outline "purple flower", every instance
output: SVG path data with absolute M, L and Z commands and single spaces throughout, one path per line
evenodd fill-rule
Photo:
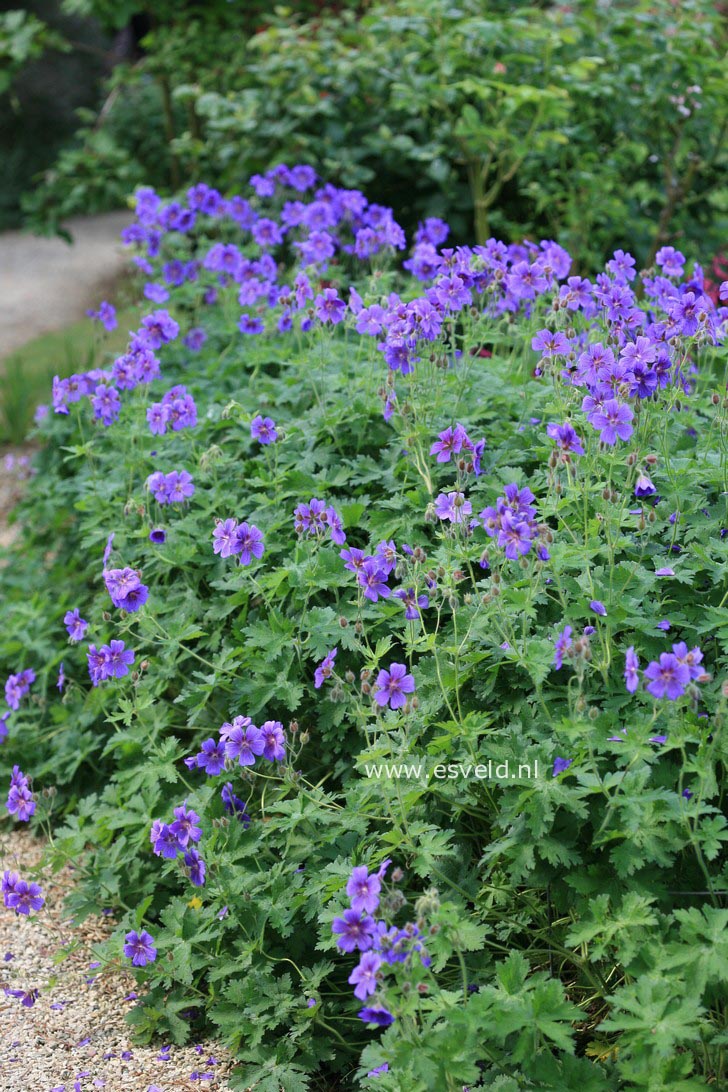
M 387 574 L 375 557 L 366 557 L 362 563 L 357 573 L 358 582 L 364 589 L 364 597 L 373 602 L 377 602 L 379 598 L 388 598 L 392 592 L 386 582 Z
M 18 766 L 14 766 L 11 777 L 10 786 L 6 805 L 9 814 L 15 815 L 18 821 L 27 822 L 35 812 L 36 807 L 29 781 Z
M 497 537 L 498 545 L 505 547 L 505 556 L 514 561 L 520 556 L 529 552 L 532 540 L 531 535 L 531 528 L 528 522 L 508 510 L 504 510 L 500 516 L 500 526 Z
M 0 716 L 0 743 L 2 743 L 8 738 L 8 733 L 7 722 L 10 716 L 10 711 L 7 711 Z
M 368 951 L 363 954 L 358 965 L 354 969 L 348 979 L 349 984 L 355 985 L 354 995 L 360 1000 L 364 1000 L 376 991 L 377 985 L 377 974 L 383 962 L 376 953 Z
M 262 532 L 255 526 L 244 521 L 238 526 L 235 536 L 235 551 L 239 556 L 239 564 L 248 566 L 253 558 L 260 559 L 265 550 Z
M 158 310 L 147 316 L 142 321 L 142 326 L 138 336 L 141 343 L 144 347 L 153 350 L 159 349 L 162 345 L 175 339 L 179 333 L 179 325 L 174 321 L 166 310 Z
M 619 402 L 615 399 L 609 399 L 603 403 L 600 409 L 596 409 L 588 414 L 588 419 L 595 429 L 601 433 L 600 438 L 603 443 L 609 446 L 614 445 L 618 438 L 626 441 L 631 437 L 633 430 L 631 423 L 634 416 L 632 409 L 627 405 Z
M 595 613 L 600 616 L 605 617 L 607 616 L 607 610 L 604 604 L 600 601 L 596 600 L 592 600 L 589 605 L 590 609 Z
M 671 246 L 664 246 L 657 251 L 655 258 L 656 265 L 662 269 L 662 273 L 666 277 L 678 278 L 682 276 L 685 262 L 686 260 L 684 255 Z
M 224 742 L 209 738 L 201 744 L 201 749 L 196 758 L 196 763 L 198 767 L 205 769 L 208 776 L 215 776 L 222 772 L 224 768 L 226 755 Z
M 680 662 L 674 653 L 661 653 L 659 661 L 652 661 L 644 671 L 644 677 L 650 680 L 646 687 L 647 691 L 657 698 L 667 697 L 669 701 L 675 701 L 684 693 L 690 681 L 690 670 L 687 664 Z
M 190 351 L 195 352 L 199 351 L 202 347 L 207 339 L 207 335 L 204 329 L 200 327 L 196 327 L 189 330 L 188 334 L 183 338 L 183 343 Z
M 226 813 L 236 816 L 246 829 L 250 826 L 251 818 L 247 812 L 245 802 L 234 793 L 232 783 L 228 782 L 223 787 L 221 791 L 221 797 Z
M 321 662 L 315 669 L 314 680 L 314 686 L 318 689 L 323 685 L 324 681 L 330 678 L 333 672 L 334 664 L 338 649 L 334 648 L 326 654 L 325 658 Z
M 89 310 L 86 313 L 89 317 L 100 322 L 107 331 L 113 331 L 117 325 L 116 312 L 114 306 L 106 301 L 102 301 L 97 311 Z
M 246 717 L 236 717 L 225 733 L 225 754 L 227 758 L 238 761 L 239 765 L 244 767 L 254 765 L 256 756 L 262 755 L 265 747 L 265 742 L 262 732 Z
M 383 707 L 388 705 L 393 709 L 401 708 L 407 703 L 405 695 L 414 692 L 415 688 L 414 677 L 408 673 L 405 665 L 398 663 L 391 663 L 388 671 L 381 669 L 377 677 L 374 699 L 377 704 Z
M 555 423 L 549 423 L 547 426 L 547 435 L 556 442 L 557 446 L 563 451 L 581 455 L 585 454 L 582 443 L 576 432 L 570 422 L 566 422 L 560 425 Z
M 426 609 L 429 605 L 429 598 L 426 594 L 415 595 L 415 589 L 410 587 L 406 589 L 399 589 L 394 592 L 395 597 L 401 600 L 405 606 L 405 618 L 409 620 L 415 620 L 420 617 L 421 610 Z
M 337 944 L 344 952 L 351 952 L 355 950 L 366 951 L 370 949 L 374 942 L 374 933 L 375 925 L 374 920 L 363 911 L 352 909 L 347 909 L 340 918 L 335 918 L 332 924 L 332 932 L 337 935 Z
M 567 355 L 571 349 L 571 344 L 565 335 L 561 332 L 552 332 L 547 329 L 543 329 L 533 337 L 531 346 L 534 351 L 540 352 L 543 358 L 547 359 L 551 359 L 555 357 Z
M 78 608 L 75 608 L 71 611 L 66 612 L 63 620 L 68 632 L 69 640 L 75 643 L 82 640 L 88 627 L 88 623 L 80 617 L 80 612 Z
M 183 848 L 175 831 L 172 824 L 165 823 L 160 820 L 154 820 L 150 830 L 150 839 L 154 854 L 167 859 L 175 859 Z
M 166 476 L 166 489 L 169 503 L 182 503 L 194 494 L 194 487 L 191 476 L 188 472 L 183 470 L 170 472 Z
M 330 536 L 333 542 L 338 545 L 343 545 L 346 541 L 346 536 L 340 516 L 332 506 L 328 506 L 325 513 L 329 528 Z
M 699 680 L 705 671 L 702 666 L 703 654 L 698 646 L 689 651 L 685 642 L 680 642 L 672 645 L 673 653 L 681 664 L 685 664 L 688 668 L 690 672 L 690 677 L 692 681 Z
M 107 674 L 107 678 L 120 678 L 129 674 L 129 666 L 134 663 L 135 655 L 133 651 L 125 648 L 124 642 L 120 640 L 111 640 L 108 645 L 103 645 L 100 651 L 105 657 Z
M 125 956 L 131 960 L 133 965 L 141 967 L 156 960 L 157 953 L 152 936 L 145 929 L 140 932 L 132 931 L 126 934 L 123 951 Z
M 634 491 L 636 497 L 641 498 L 655 494 L 656 489 L 650 478 L 645 473 L 639 473 L 636 480 Z
M 347 883 L 346 892 L 351 901 L 351 909 L 358 914 L 371 914 L 376 910 L 379 904 L 379 895 L 381 888 L 381 879 L 378 873 L 369 875 L 367 866 L 355 866 Z
M 150 475 L 147 480 L 147 487 L 160 505 L 175 503 L 182 503 L 194 494 L 195 488 L 190 474 L 186 471 L 173 471 L 167 474 L 158 471 Z
M 250 430 L 252 438 L 263 445 L 268 445 L 278 440 L 278 433 L 274 421 L 269 417 L 264 417 L 258 415 L 252 419 Z
M 629 693 L 633 693 L 637 690 L 639 683 L 639 660 L 632 645 L 627 650 L 625 656 L 625 661 L 624 676 L 626 689 Z
M 344 301 L 340 299 L 334 288 L 325 288 L 323 292 L 316 296 L 314 303 L 315 316 L 323 323 L 337 324 L 343 320 L 346 310 L 346 305 Z
M 160 545 L 166 543 L 166 531 L 161 528 L 151 529 L 148 539 L 156 545 Z
M 3 877 L 2 889 L 5 907 L 14 910 L 19 914 L 29 916 L 32 910 L 40 910 L 45 902 L 40 886 L 18 878 L 17 874 L 6 871 Z
M 121 405 L 118 393 L 114 387 L 99 383 L 96 387 L 91 400 L 94 415 L 94 419 L 101 421 L 104 426 L 108 427 L 119 418 Z
M 558 669 L 562 668 L 564 656 L 568 656 L 572 647 L 571 634 L 572 636 L 572 627 L 567 625 L 556 637 L 554 643 L 555 654 L 554 657 L 554 667 Z
M 439 434 L 437 441 L 432 444 L 430 451 L 430 455 L 437 455 L 437 463 L 447 463 L 453 455 L 460 453 L 467 441 L 467 434 L 462 425 L 456 424 L 455 428 L 449 427 Z
M 188 871 L 189 878 L 193 885 L 200 887 L 205 886 L 206 869 L 206 865 L 196 848 L 190 848 L 184 855 L 184 864 Z
M 229 518 L 223 521 L 218 520 L 213 532 L 213 553 L 223 558 L 231 557 L 236 551 L 236 533 L 238 529 L 238 524 L 236 520 Z
M 435 512 L 441 520 L 457 523 L 462 523 L 466 517 L 472 514 L 472 507 L 471 502 L 467 500 L 461 491 L 453 491 L 446 494 L 442 493 L 437 496 L 435 503 Z
M 552 775 L 554 778 L 568 769 L 573 763 L 573 759 L 569 759 L 558 757 L 556 757 L 553 764 L 553 770 Z
M 246 313 L 242 313 L 238 323 L 238 328 L 241 333 L 248 335 L 258 335 L 264 331 L 264 321 L 259 317 L 254 317 Z
M 183 804 L 174 809 L 175 820 L 169 827 L 176 837 L 181 847 L 185 848 L 191 842 L 199 842 L 202 832 L 199 826 L 200 816 L 192 809 L 187 809 Z
M 661 577 L 671 577 L 675 575 L 675 573 L 673 569 L 669 567 L 662 567 L 655 570 L 655 575 Z
M 275 721 L 267 721 L 262 724 L 260 729 L 264 745 L 262 753 L 263 757 L 270 761 L 283 761 L 285 758 L 285 738 L 282 723 Z
M 390 1025 L 394 1022 L 394 1016 L 382 1005 L 364 1007 L 359 1013 L 359 1018 L 366 1023 L 370 1024 L 374 1024 L 380 1027 L 386 1027 Z

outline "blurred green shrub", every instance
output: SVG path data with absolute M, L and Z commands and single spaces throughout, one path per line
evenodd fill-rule
M 399 207 L 406 227 L 428 214 L 447 217 L 457 238 L 538 235 L 558 236 L 585 268 L 597 266 L 626 236 L 639 259 L 649 262 L 660 245 L 672 240 L 690 253 L 715 254 L 728 221 L 726 20 L 712 0 L 602 2 L 591 0 L 570 7 L 441 0 L 379 0 L 363 14 L 343 8 L 306 21 L 289 9 L 277 8 L 267 28 L 241 42 L 209 16 L 159 24 L 145 41 L 147 57 L 123 78 L 126 89 L 151 76 L 161 92 L 157 108 L 123 122 L 115 106 L 102 128 L 114 129 L 114 146 L 134 167 L 130 174 L 158 184 L 162 167 L 170 189 L 204 176 L 234 190 L 246 177 L 276 161 L 309 161 L 325 175 L 347 186 L 365 187 L 373 199 Z M 53 171 L 25 206 L 36 226 L 53 207 L 83 204 L 85 158 L 95 200 L 117 198 L 119 165 L 99 157 L 87 131 L 85 143 L 74 152 L 73 169 Z M 159 140 L 139 149 L 139 128 L 155 132 Z

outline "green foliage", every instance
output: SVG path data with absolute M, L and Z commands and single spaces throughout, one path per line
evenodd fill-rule
M 59 34 L 55 32 L 33 14 L 21 9 L 16 9 L 0 13 L 0 96 L 4 95 L 10 90 L 14 77 L 28 62 L 36 59 L 49 49 L 66 51 L 70 49 L 68 42 Z

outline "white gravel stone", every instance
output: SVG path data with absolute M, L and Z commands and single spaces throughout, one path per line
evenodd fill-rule
M 173 1046 L 160 1057 L 161 1042 L 152 1046 L 136 1046 L 124 1016 L 136 1003 L 127 996 L 137 988 L 133 975 L 116 969 L 92 968 L 98 947 L 114 926 L 104 918 L 91 918 L 76 927 L 63 915 L 63 900 L 74 880 L 70 868 L 53 875 L 40 867 L 44 846 L 24 829 L 0 829 L 0 872 L 7 868 L 41 884 L 47 905 L 28 918 L 0 908 L 0 1092 L 91 1092 L 96 1089 L 112 1092 L 220 1092 L 230 1089 L 226 1079 L 232 1067 L 230 1056 L 219 1046 L 210 1042 L 184 1047 Z M 33 1007 L 24 1007 L 20 998 L 6 995 L 5 990 L 40 990 Z M 212 1075 L 211 1079 L 193 1078 L 192 1074 Z

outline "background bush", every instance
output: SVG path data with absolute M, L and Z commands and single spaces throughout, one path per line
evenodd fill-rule
M 228 4 L 180 21 L 160 7 L 142 62 L 114 77 L 125 90 L 99 132 L 88 128 L 26 205 L 33 224 L 48 223 L 58 210 L 80 208 L 88 193 L 95 206 L 118 199 L 118 175 L 155 182 L 212 178 L 234 192 L 240 180 L 276 161 L 308 160 L 339 184 L 366 188 L 372 200 L 397 205 L 405 226 L 412 229 L 424 215 L 445 215 L 459 240 L 558 236 L 584 268 L 596 269 L 624 239 L 623 225 L 629 224 L 629 246 L 648 265 L 661 245 L 671 241 L 706 260 L 718 252 L 727 219 L 725 98 L 727 94 L 726 15 L 710 0 L 599 4 L 596 0 L 572 6 L 463 2 L 455 7 L 446 0 L 388 0 L 357 10 L 326 11 L 305 23 L 300 9 L 265 16 L 272 25 L 241 41 Z M 151 81 L 155 92 L 139 92 Z

